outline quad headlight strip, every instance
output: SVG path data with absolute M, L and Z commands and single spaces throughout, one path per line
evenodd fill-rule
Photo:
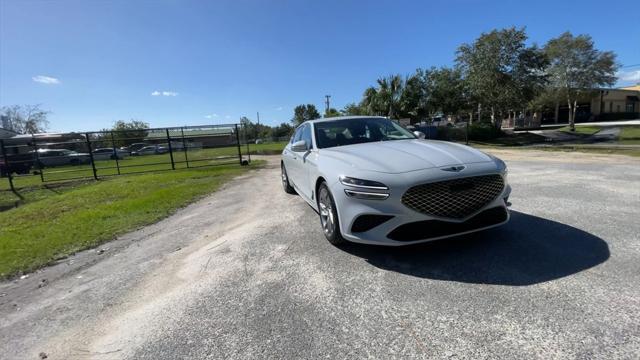
M 388 187 L 384 184 L 375 181 L 359 179 L 345 176 L 339 176 L 340 183 L 351 188 L 344 189 L 346 196 L 353 197 L 360 199 L 375 200 L 383 200 L 389 197 L 389 193 L 373 192 L 370 190 L 388 190 Z

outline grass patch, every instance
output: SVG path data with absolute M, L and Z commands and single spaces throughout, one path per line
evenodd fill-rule
M 57 188 L 43 188 L 29 194 L 25 205 L 0 213 L 0 277 L 6 277 L 30 271 L 80 250 L 93 247 L 134 229 L 156 222 L 198 198 L 216 190 L 226 181 L 261 164 L 255 161 L 249 166 L 228 165 L 109 178 L 99 181 L 69 183 Z
M 251 154 L 270 155 L 274 155 L 281 154 L 284 149 L 288 143 L 289 142 L 285 141 L 281 142 L 274 142 L 258 144 L 249 144 Z
M 603 129 L 603 127 L 597 126 L 575 126 L 575 131 L 571 131 L 569 126 L 565 126 L 557 130 L 572 134 L 575 134 L 589 136 L 594 134 L 598 132 Z
M 640 144 L 640 126 L 625 126 L 621 127 L 621 131 L 619 137 L 619 143 L 624 144 L 632 145 L 636 144 Z
M 573 146 L 565 146 L 557 147 L 543 147 L 529 148 L 531 149 L 547 151 L 572 152 L 591 153 L 596 154 L 619 155 L 623 155 L 635 157 L 640 157 L 640 149 L 608 148 L 602 148 Z

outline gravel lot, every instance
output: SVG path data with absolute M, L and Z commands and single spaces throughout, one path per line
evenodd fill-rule
M 96 250 L 83 252 L 24 279 L 0 283 L 0 359 L 37 359 L 42 352 L 50 359 L 305 358 L 607 358 L 638 358 L 640 351 L 640 160 L 626 157 L 533 151 L 494 151 L 509 163 L 512 190 L 512 219 L 509 225 L 474 235 L 406 248 L 389 248 L 353 245 L 337 248 L 324 241 L 316 213 L 297 196 L 286 195 L 280 188 L 278 158 L 270 158 L 268 167 L 238 179 L 219 192 L 184 209 L 157 224 L 125 236 Z

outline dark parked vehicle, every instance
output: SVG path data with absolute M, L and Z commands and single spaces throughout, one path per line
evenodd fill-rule
M 10 173 L 24 174 L 28 174 L 32 168 L 34 164 L 34 158 L 32 153 L 26 153 L 24 154 L 7 154 L 6 158 L 8 165 L 5 163 L 5 159 L 4 154 L 0 154 L 0 176 L 6 176 Z

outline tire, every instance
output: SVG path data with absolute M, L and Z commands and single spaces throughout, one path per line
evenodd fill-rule
M 335 203 L 332 195 L 328 187 L 324 181 L 319 187 L 317 199 L 318 203 L 318 210 L 321 224 L 325 237 L 331 244 L 336 245 L 344 244 L 346 241 L 342 236 L 340 230 L 340 225 Z
M 291 186 L 289 182 L 287 173 L 284 165 L 282 162 L 281 167 L 281 178 L 284 191 L 289 194 L 296 194 L 296 193 L 295 189 Z

